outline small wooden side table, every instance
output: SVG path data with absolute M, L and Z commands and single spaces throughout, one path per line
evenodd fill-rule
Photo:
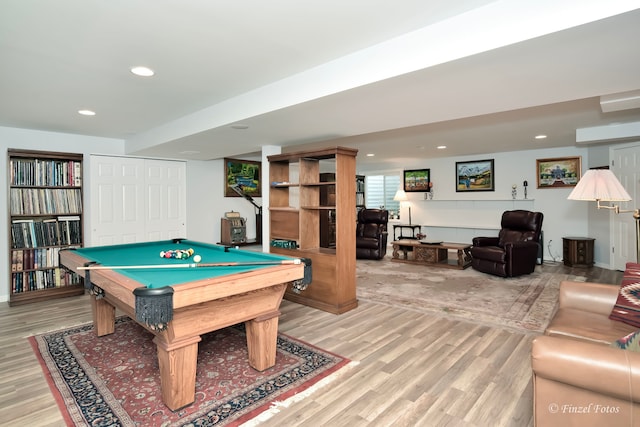
M 563 257 L 564 265 L 572 267 L 592 267 L 594 264 L 594 238 L 582 237 L 563 237 Z
M 393 235 L 394 241 L 398 240 L 409 239 L 417 239 L 417 233 L 421 233 L 421 225 L 411 224 L 393 224 Z M 411 236 L 405 236 L 403 232 L 404 229 L 411 230 Z M 396 229 L 400 228 L 400 236 L 396 236 Z

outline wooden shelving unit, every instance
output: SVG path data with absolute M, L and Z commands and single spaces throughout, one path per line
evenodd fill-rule
M 83 246 L 83 233 L 82 154 L 63 153 L 10 149 L 7 151 L 8 179 L 9 186 L 8 197 L 9 264 L 10 268 L 9 287 L 9 305 L 16 305 L 54 298 L 83 294 L 84 290 L 81 278 L 59 266 L 58 252 L 66 248 Z
M 340 314 L 357 307 L 355 272 L 355 218 L 356 200 L 355 162 L 357 150 L 341 147 L 329 149 L 291 153 L 269 156 L 270 178 L 270 226 L 271 252 L 292 256 L 312 258 L 313 282 L 304 292 L 297 294 L 289 287 L 285 295 L 286 299 L 336 314 Z M 320 224 L 322 213 L 334 212 L 335 228 L 335 247 L 321 247 Z M 333 168 L 332 172 L 322 172 L 333 174 L 334 180 L 321 180 L 321 163 L 324 168 Z M 297 179 L 290 173 L 292 164 L 297 164 L 298 174 Z M 292 193 L 297 190 L 297 205 L 293 206 L 296 197 Z M 332 197 L 321 197 L 322 193 L 332 194 Z
M 327 248 L 334 248 L 336 243 L 335 214 L 335 210 L 331 209 L 325 209 L 320 211 L 320 247 Z M 360 175 L 356 175 L 355 187 L 356 203 L 356 212 L 354 218 L 357 219 L 357 212 L 361 209 L 365 208 L 365 176 Z M 320 186 L 320 204 L 326 206 L 331 206 L 335 205 L 335 185 L 330 184 L 325 186 Z M 335 182 L 335 173 L 320 173 L 320 182 Z

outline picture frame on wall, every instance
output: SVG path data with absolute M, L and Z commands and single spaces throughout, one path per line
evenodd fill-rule
M 239 186 L 245 194 L 254 197 L 261 197 L 261 162 L 226 158 L 224 160 L 224 174 L 225 178 L 224 197 L 242 197 L 240 194 L 233 190 L 232 186 Z
M 567 157 L 540 159 L 536 159 L 537 188 L 551 188 L 574 187 L 579 181 L 581 177 L 581 156 Z
M 411 170 L 403 170 L 403 187 L 405 192 L 428 192 L 430 187 L 430 169 L 415 169 Z
M 467 192 L 490 191 L 495 191 L 494 159 L 489 159 L 485 160 L 481 160 L 456 162 L 456 192 Z

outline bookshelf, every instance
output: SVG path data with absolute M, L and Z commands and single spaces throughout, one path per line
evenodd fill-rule
M 335 248 L 336 240 L 336 214 L 335 210 L 320 210 L 320 247 L 331 248 Z M 357 212 L 365 207 L 365 176 L 361 175 L 356 175 L 355 181 L 356 209 L 354 220 L 357 220 Z M 335 205 L 335 185 L 320 186 L 320 201 L 321 205 Z M 335 182 L 335 173 L 320 173 L 320 182 Z
M 359 210 L 365 208 L 365 175 L 356 175 L 356 208 L 359 212 Z
M 7 153 L 8 191 L 9 264 L 10 268 L 9 293 L 9 305 L 17 305 L 53 298 L 84 294 L 84 290 L 81 278 L 59 266 L 59 251 L 71 247 L 79 247 L 83 245 L 83 233 L 82 154 L 9 149 Z
M 291 256 L 310 258 L 312 262 L 312 282 L 306 290 L 298 294 L 288 287 L 285 295 L 286 299 L 336 314 L 341 314 L 357 307 L 355 271 L 355 201 L 356 197 L 355 162 L 357 150 L 341 147 L 322 150 L 299 152 L 268 156 L 270 175 L 270 252 Z M 335 238 L 328 247 L 323 247 L 321 240 L 321 218 L 329 211 L 333 212 L 332 222 L 335 226 Z M 290 172 L 292 167 L 298 171 L 298 176 Z

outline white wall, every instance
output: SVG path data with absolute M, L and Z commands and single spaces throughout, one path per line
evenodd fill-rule
M 443 221 L 436 217 L 444 211 L 441 206 L 446 203 L 450 203 L 448 223 L 458 221 L 466 225 L 481 224 L 488 227 L 490 213 L 495 212 L 495 228 L 499 228 L 500 215 L 504 210 L 518 208 L 543 212 L 544 252 L 544 259 L 562 261 L 562 237 L 571 236 L 589 236 L 597 227 L 590 227 L 589 220 L 590 206 L 584 202 L 566 200 L 573 187 L 537 189 L 536 181 L 536 159 L 540 159 L 573 156 L 581 156 L 583 172 L 590 166 L 588 148 L 564 147 L 566 148 L 532 150 L 460 157 L 425 159 L 406 166 L 406 169 L 427 168 L 431 170 L 431 179 L 434 184 L 434 201 L 424 200 L 424 193 L 407 193 L 411 203 L 412 224 L 425 224 Z M 455 165 L 457 161 L 485 160 L 494 158 L 495 184 L 495 191 L 466 193 L 456 192 Z M 428 231 L 428 238 L 466 242 L 475 235 L 497 235 L 497 230 L 476 230 L 435 229 Z M 610 264 L 607 249 L 609 242 L 600 242 L 600 232 L 595 243 L 601 258 L 596 257 L 596 264 L 606 268 Z M 528 197 L 533 202 L 512 204 L 511 188 L 513 184 L 517 185 L 518 199 L 523 199 L 523 183 L 528 180 Z M 406 223 L 408 216 L 408 208 L 401 208 L 401 222 Z M 443 200 L 455 201 L 463 211 L 453 212 L 453 202 L 445 202 Z M 359 166 L 358 173 L 373 174 L 378 172 L 362 170 Z M 604 160 L 603 165 L 608 163 Z
M 2 161 L 4 165 L 3 170 L 5 171 L 0 178 L 0 197 L 4 202 L 5 208 L 0 210 L 0 224 L 6 224 L 0 227 L 0 290 L 0 302 L 8 301 L 9 291 L 9 282 L 10 266 L 8 262 L 8 251 L 9 247 L 8 238 L 8 208 L 6 204 L 8 200 L 6 164 L 7 160 L 6 154 L 8 148 L 48 151 L 82 153 L 84 157 L 83 165 L 84 169 L 83 174 L 84 180 L 83 187 L 85 199 L 89 196 L 87 192 L 90 184 L 88 178 L 90 174 L 88 168 L 88 155 L 93 153 L 114 154 L 124 154 L 124 140 L 59 133 L 14 128 L 0 127 L 0 148 L 5 157 Z M 84 235 L 87 236 L 90 225 L 88 221 L 90 217 L 88 211 L 89 203 L 85 200 L 84 206 L 85 210 L 84 215 L 85 222 L 84 227 Z
M 224 197 L 224 160 L 215 160 L 211 161 L 187 161 L 187 238 L 210 243 L 220 243 L 221 219 L 225 213 L 231 211 L 239 212 L 241 216 L 247 220 L 247 238 L 252 239 L 256 237 L 255 208 L 249 201 L 241 197 Z M 256 203 L 262 206 L 262 198 L 254 197 Z M 263 182 L 262 191 L 268 191 L 268 187 Z M 243 160 L 259 160 L 261 159 L 245 158 Z

